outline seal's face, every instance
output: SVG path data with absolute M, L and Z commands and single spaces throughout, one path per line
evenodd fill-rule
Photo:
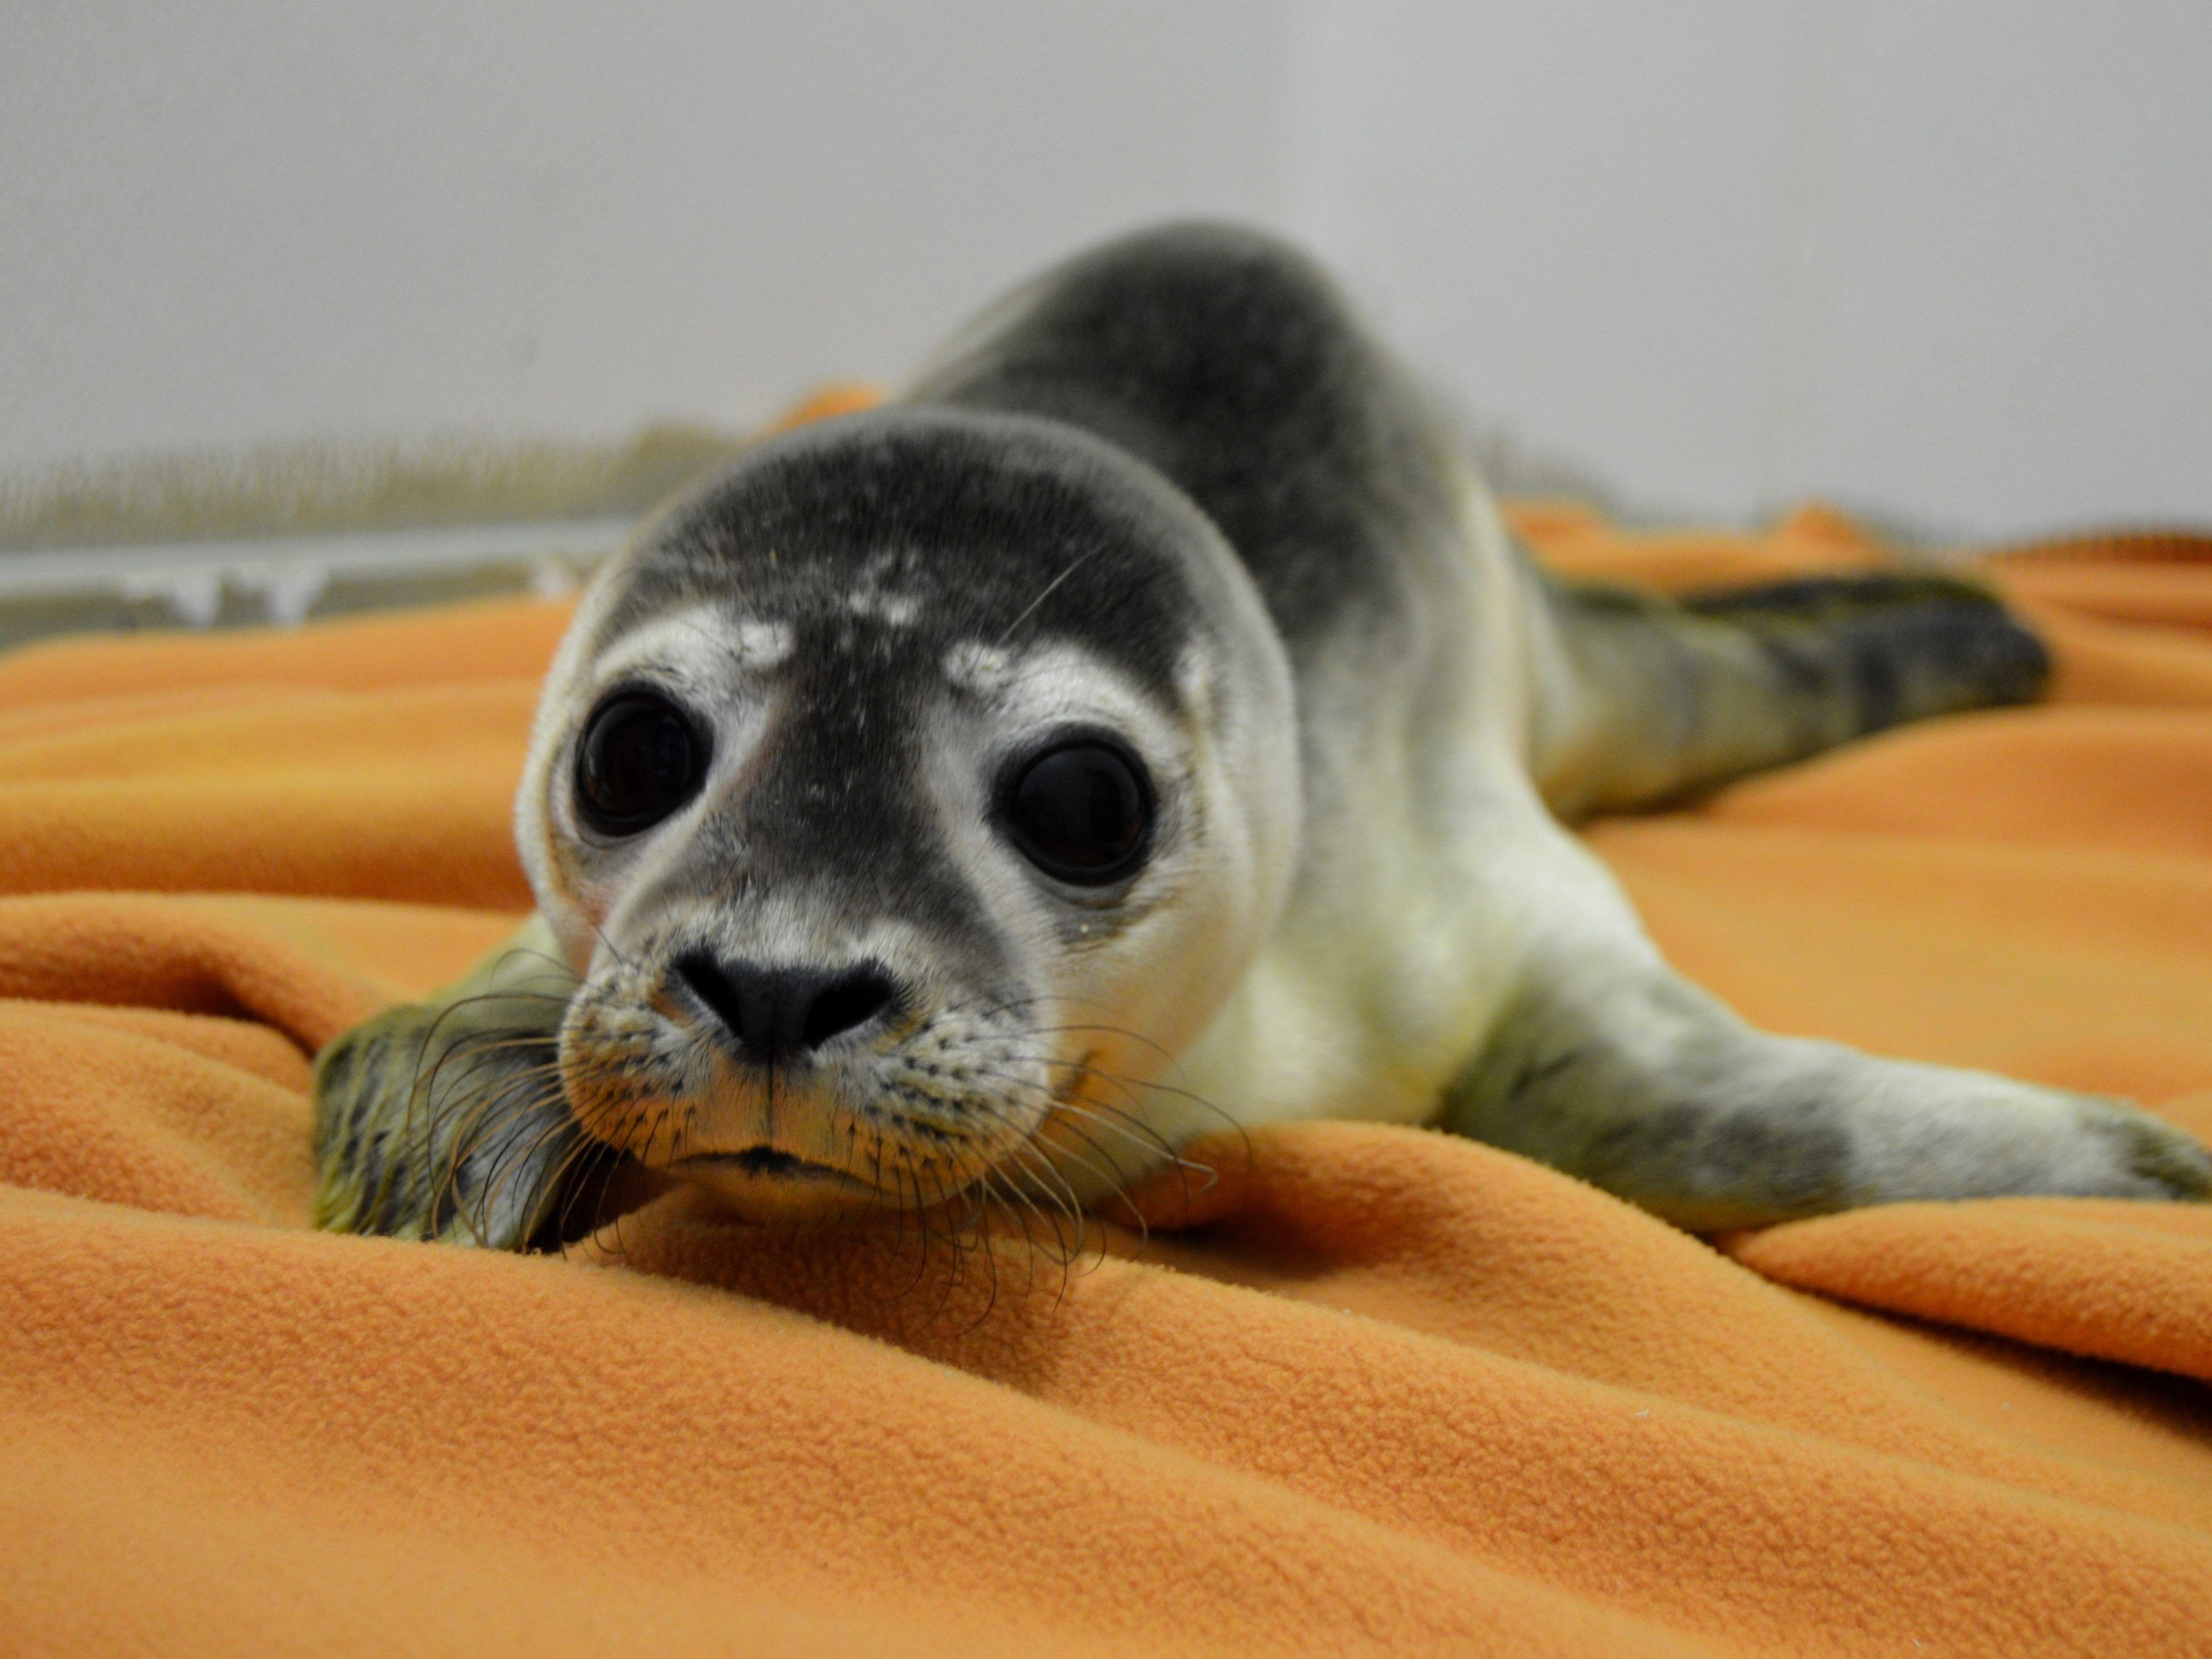
M 898 410 L 832 423 L 764 447 L 658 520 L 595 586 L 554 666 L 520 805 L 520 841 L 540 902 L 581 979 L 562 1031 L 560 1064 L 568 1103 L 587 1133 L 766 1218 L 936 1203 L 963 1191 L 1091 1199 L 1165 1154 L 1145 1127 L 1146 1091 L 1218 1009 L 1275 920 L 1296 849 L 1297 763 L 1288 671 L 1257 598 L 1211 525 L 1156 476 L 1065 428 L 1009 417 Z

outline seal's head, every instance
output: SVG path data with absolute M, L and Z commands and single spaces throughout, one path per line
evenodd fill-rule
M 1291 682 L 1280 646 L 1244 570 L 1207 518 L 1154 471 L 1068 426 L 1026 417 L 897 407 L 821 424 L 762 445 L 653 520 L 589 593 L 550 676 L 518 808 L 520 842 L 540 904 L 580 979 L 560 1036 L 560 1067 L 568 1104 L 586 1133 L 765 1219 L 929 1205 L 969 1189 L 1090 1197 L 1162 1153 L 1138 1126 L 1146 1087 L 1219 1009 L 1279 915 L 1296 854 L 1299 805 Z

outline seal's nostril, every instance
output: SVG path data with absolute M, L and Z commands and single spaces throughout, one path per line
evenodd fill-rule
M 732 1037 L 741 1036 L 744 1013 L 738 990 L 717 959 L 703 952 L 693 952 L 677 958 L 672 965 L 672 973 L 703 1006 L 721 1023 Z
M 872 969 L 856 971 L 819 987 L 799 1021 L 799 1047 L 811 1049 L 843 1032 L 865 1024 L 894 1002 L 893 986 L 883 974 Z
M 670 971 L 750 1058 L 773 1064 L 806 1054 L 837 1036 L 866 1024 L 896 1001 L 896 988 L 888 975 L 874 965 L 835 973 L 722 962 L 707 952 L 690 952 L 674 960 Z

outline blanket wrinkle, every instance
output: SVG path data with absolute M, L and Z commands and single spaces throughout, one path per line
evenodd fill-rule
M 527 909 L 508 817 L 537 685 L 569 609 L 518 599 L 231 635 L 58 641 L 0 657 L 0 1495 L 17 1547 L 0 1556 L 0 1647 L 31 1653 L 827 1654 L 2178 1655 L 2203 1651 L 2212 1571 L 2212 1209 L 2044 1199 L 1892 1206 L 1703 1241 L 1511 1155 L 1425 1131 L 1329 1123 L 1220 1138 L 1193 1150 L 1218 1180 L 1163 1180 L 1139 1196 L 1148 1235 L 1105 1225 L 1071 1264 L 1006 1217 L 980 1237 L 882 1229 L 785 1236 L 738 1225 L 679 1192 L 555 1259 L 313 1233 L 307 1066 L 317 1047 L 378 1007 L 456 977 Z M 2204 1136 L 2212 1115 L 2212 543 L 2172 535 L 2023 548 L 1977 566 L 2038 618 L 2058 659 L 2050 703 L 1897 731 L 1675 811 L 1589 830 L 1671 958 L 1765 1026 L 2134 1098 Z M 1884 566 L 1893 556 L 1840 514 L 1811 506 L 1760 532 L 1626 532 L 1583 508 L 1514 504 L 1516 529 L 1562 571 L 1673 589 Z

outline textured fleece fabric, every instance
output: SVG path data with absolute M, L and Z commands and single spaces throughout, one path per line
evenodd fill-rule
M 671 1200 L 556 1260 L 309 1232 L 309 1057 L 350 1022 L 458 974 L 528 906 L 507 816 L 536 689 L 565 612 L 524 601 L 265 634 L 57 643 L 0 663 L 0 1650 L 11 1655 L 2205 1655 L 2212 1644 L 2212 1211 L 2057 1200 L 1900 1206 L 1705 1243 L 1515 1157 L 1422 1131 L 1327 1124 L 1214 1144 L 1212 1187 L 1155 1190 L 1152 1231 L 1068 1274 L 1012 1243 L 963 1254 L 910 1238 L 758 1234 Z M 1899 732 L 1680 811 L 1592 831 L 1675 962 L 1764 1025 L 2128 1097 L 2212 1133 L 2212 551 L 2142 541 L 2038 551 L 1985 567 L 2047 627 L 2062 663 L 2051 703 Z M 1806 510 L 1765 534 L 1627 535 L 1574 509 L 1523 506 L 1518 523 L 1559 566 L 1672 585 L 1875 565 L 1880 552 L 1833 515 Z

